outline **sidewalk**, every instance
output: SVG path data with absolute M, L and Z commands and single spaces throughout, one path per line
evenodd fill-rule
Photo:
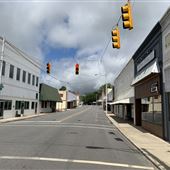
M 117 121 L 117 117 L 113 114 L 110 114 L 106 115 L 109 119 L 119 130 L 126 138 L 130 140 L 130 142 L 134 144 L 137 148 L 161 170 L 166 169 L 170 169 L 170 143 L 167 142 L 158 137 L 155 136 L 150 133 L 142 128 L 137 126 L 135 126 L 127 121 L 121 120 L 123 121 Z
M 0 119 L 0 123 L 12 122 L 13 121 L 24 120 L 30 118 L 36 117 L 40 116 L 45 115 L 44 113 L 42 114 L 38 114 L 34 115 L 36 114 L 27 116 L 18 117 L 8 118 L 4 119 Z

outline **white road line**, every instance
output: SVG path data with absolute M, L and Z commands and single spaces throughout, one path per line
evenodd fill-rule
M 27 157 L 23 156 L 25 157 L 19 156 L 0 156 L 0 159 L 9 160 L 27 160 L 42 161 L 59 162 L 68 162 L 72 163 L 87 164 L 99 165 L 108 166 L 117 167 L 132 168 L 137 169 L 150 170 L 154 170 L 154 168 L 152 167 L 142 166 L 126 164 L 116 163 L 105 162 L 99 161 L 95 161 L 83 160 L 79 160 L 65 159 L 55 158 L 39 157 Z
M 1 126 L 6 127 L 51 127 L 66 128 L 79 128 L 92 129 L 96 129 L 107 130 L 111 130 L 115 129 L 112 127 L 108 128 L 110 127 L 97 127 L 93 126 L 95 127 L 91 126 L 78 126 L 66 125 L 68 126 L 64 125 L 61 125 L 57 124 L 59 125 L 51 124 L 52 125 L 48 124 L 49 125 L 45 124 L 30 124 L 32 125 L 28 124 L 8 124 L 6 125 L 0 125 L 1 128 Z
M 60 120 L 58 121 L 62 122 L 68 119 L 78 115 L 90 109 L 92 107 L 88 108 L 82 111 L 71 115 L 67 117 Z
M 60 121 L 23 121 L 19 122 L 13 122 L 14 124 L 23 123 L 60 123 Z

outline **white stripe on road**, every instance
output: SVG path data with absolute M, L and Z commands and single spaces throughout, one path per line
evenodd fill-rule
M 154 168 L 152 167 L 142 166 L 126 164 L 115 163 L 105 162 L 97 161 L 81 160 L 64 159 L 56 158 L 39 157 L 29 157 L 13 156 L 0 156 L 0 159 L 11 160 L 29 160 L 42 161 L 59 162 L 68 162 L 72 163 L 89 164 L 97 165 L 110 166 L 117 167 L 132 168 L 137 169 L 150 170 L 154 170 Z
M 66 117 L 67 118 L 64 118 L 58 121 L 62 122 L 68 119 L 78 115 L 90 109 L 92 107 L 88 108 L 82 111 L 71 115 Z
M 6 127 L 51 127 L 66 128 L 79 128 L 94 129 L 108 130 L 112 130 L 115 128 L 111 127 L 110 128 L 108 127 L 97 127 L 93 126 L 95 127 L 91 126 L 75 126 L 69 125 L 71 126 L 67 125 L 58 125 L 52 124 L 54 125 L 50 124 L 52 125 L 48 124 L 50 125 L 44 124 L 30 124 L 32 125 L 28 124 L 8 124 L 4 125 L 0 125 L 1 128 L 1 126 Z
M 24 123 L 60 123 L 60 121 L 42 121 L 36 120 L 38 121 L 25 121 L 17 122 L 13 122 L 13 124 Z

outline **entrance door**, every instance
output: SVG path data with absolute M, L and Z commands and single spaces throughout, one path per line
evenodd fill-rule
M 37 102 L 35 102 L 35 115 L 37 112 Z
M 21 102 L 21 115 L 24 115 L 24 102 Z
M 132 119 L 132 113 L 131 104 L 127 104 L 127 119 L 130 120 Z
M 4 102 L 2 101 L 0 101 L 0 118 L 3 118 L 4 106 Z

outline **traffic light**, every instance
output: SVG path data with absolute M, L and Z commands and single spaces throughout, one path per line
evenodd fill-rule
M 128 1 L 126 5 L 125 3 L 125 5 L 121 7 L 122 16 L 123 26 L 124 29 L 129 29 L 129 30 L 133 29 L 133 24 L 132 15 L 132 11 L 130 2 Z
M 79 73 L 79 64 L 76 64 L 75 67 L 75 74 L 78 75 Z
M 49 63 L 47 63 L 47 74 L 50 74 L 51 70 L 51 64 Z
M 116 27 L 116 28 L 112 30 L 112 44 L 113 48 L 115 48 L 119 49 L 120 47 L 120 33 L 118 27 Z

